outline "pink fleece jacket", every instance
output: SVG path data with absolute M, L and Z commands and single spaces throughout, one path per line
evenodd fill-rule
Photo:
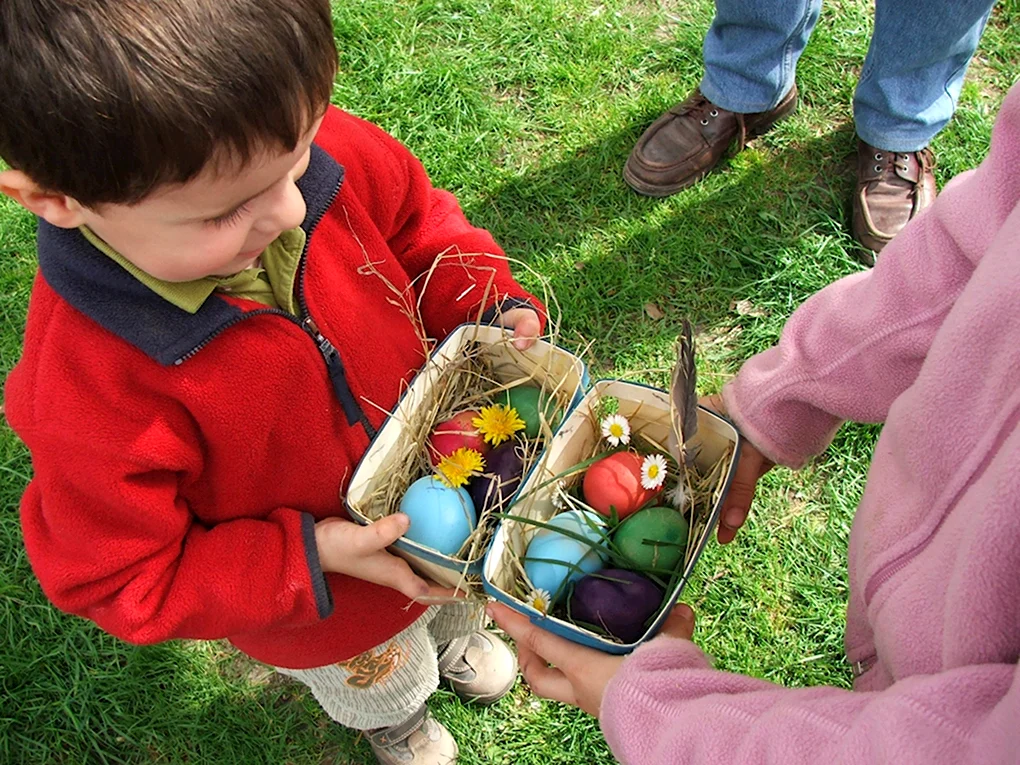
M 647 765 L 658 763 L 823 763 L 1020 763 L 1020 230 L 1020 84 L 1009 92 L 994 130 L 990 153 L 980 167 L 952 181 L 935 203 L 884 250 L 874 270 L 846 277 L 811 297 L 789 320 L 777 346 L 749 360 L 724 391 L 725 405 L 746 437 L 777 463 L 797 467 L 826 447 L 842 420 L 884 423 L 849 542 L 850 598 L 845 642 L 848 659 L 862 670 L 853 692 L 829 687 L 791 689 L 716 669 L 692 642 L 662 637 L 636 650 L 608 686 L 599 716 L 607 741 L 620 762 Z

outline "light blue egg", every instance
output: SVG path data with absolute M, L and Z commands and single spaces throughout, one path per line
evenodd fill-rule
M 547 522 L 547 526 L 566 530 L 574 534 L 578 534 L 589 540 L 593 544 L 603 545 L 606 537 L 605 530 L 605 521 L 601 516 L 592 511 L 577 509 L 560 513 Z M 556 532 L 548 528 L 540 528 L 535 537 L 556 534 Z
M 558 533 L 552 529 L 541 529 L 534 537 L 529 545 L 523 562 L 526 575 L 534 587 L 548 591 L 554 605 L 565 593 L 570 583 L 575 582 L 587 574 L 593 573 L 603 567 L 606 556 L 602 537 L 577 514 L 572 518 L 563 518 L 571 513 L 564 513 L 555 517 L 553 525 L 582 534 L 591 541 L 591 545 Z
M 410 518 L 410 526 L 404 537 L 445 555 L 454 556 L 474 530 L 477 520 L 476 510 L 468 492 L 462 488 L 451 488 L 433 476 L 426 476 L 414 482 L 408 489 L 400 503 L 400 510 Z

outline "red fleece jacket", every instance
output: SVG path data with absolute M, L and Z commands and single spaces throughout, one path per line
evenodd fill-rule
M 378 428 L 424 360 L 423 344 L 405 310 L 418 302 L 426 333 L 437 339 L 503 297 L 531 299 L 512 278 L 505 260 L 485 256 L 444 261 L 430 273 L 440 252 L 503 254 L 489 234 L 468 224 L 452 194 L 433 188 L 419 162 L 396 140 L 364 121 L 331 108 L 316 141 L 340 186 L 334 198 L 316 188 L 326 214 L 305 222 L 310 235 L 297 289 L 314 324 L 339 352 L 341 376 L 361 412 L 355 417 L 341 405 L 319 346 L 297 319 L 249 301 L 214 295 L 194 318 L 147 293 L 126 316 L 122 296 L 140 286 L 99 253 L 87 253 L 99 281 L 61 271 L 76 268 L 87 245 L 50 253 L 43 260 L 44 240 L 81 236 L 76 232 L 40 233 L 40 274 L 32 292 L 23 357 L 6 381 L 6 416 L 32 452 L 34 475 L 22 500 L 22 521 L 28 556 L 47 596 L 61 609 L 89 618 L 105 630 L 135 644 L 178 638 L 227 639 L 258 660 L 287 668 L 308 668 L 345 660 L 385 641 L 413 622 L 424 611 L 394 590 L 320 570 L 313 535 L 314 521 L 344 514 L 341 496 L 370 439 L 367 430 Z M 188 352 L 159 361 L 145 344 L 179 345 L 177 322 L 200 322 L 207 309 L 232 313 Z

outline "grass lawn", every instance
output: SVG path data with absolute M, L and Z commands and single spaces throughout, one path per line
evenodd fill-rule
M 688 317 L 698 325 L 702 392 L 716 391 L 744 358 L 774 342 L 789 312 L 818 288 L 859 268 L 847 230 L 855 144 L 849 104 L 872 24 L 872 6 L 863 0 L 831 0 L 800 66 L 801 109 L 704 182 L 669 200 L 649 200 L 630 193 L 620 177 L 622 163 L 645 125 L 699 82 L 701 39 L 714 8 L 710 0 L 367 0 L 333 5 L 342 65 L 334 102 L 379 124 L 409 145 L 439 184 L 456 192 L 473 221 L 492 230 L 510 254 L 546 276 L 561 305 L 561 334 L 576 348 L 591 342 L 592 373 L 664 384 L 680 317 Z M 176 643 L 144 648 L 129 646 L 48 605 L 31 573 L 21 543 L 16 504 L 31 471 L 27 453 L 6 425 L 0 428 L 0 695 L 0 761 L 7 763 L 371 763 L 368 745 L 330 721 L 306 692 L 221 644 Z M 874 426 L 846 426 L 826 453 L 800 474 L 777 469 L 763 482 L 751 520 L 732 546 L 711 545 L 685 598 L 700 616 L 696 638 L 724 668 L 795 686 L 827 683 L 848 688 L 852 677 L 842 658 L 842 627 L 847 596 L 846 545 L 852 514 L 861 492 L 877 430 Z M 523 686 L 489 710 L 466 707 L 442 690 L 433 709 L 459 740 L 463 763 L 612 763 L 595 721 L 581 713 L 533 698 Z M 1020 61 L 1020 2 L 1001 0 L 971 66 L 957 115 L 935 142 L 940 184 L 982 161 L 994 117 Z M 0 373 L 6 374 L 18 359 L 26 304 L 35 267 L 33 219 L 8 200 L 0 201 Z

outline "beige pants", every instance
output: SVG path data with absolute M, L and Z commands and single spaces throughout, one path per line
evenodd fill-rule
M 330 717 L 342 725 L 359 730 L 368 730 L 396 725 L 408 719 L 437 689 L 439 680 L 437 656 L 438 646 L 481 629 L 485 617 L 481 603 L 463 602 L 430 607 L 419 619 L 388 641 L 352 659 L 328 666 L 302 670 L 277 668 L 278 672 L 304 682 Z

